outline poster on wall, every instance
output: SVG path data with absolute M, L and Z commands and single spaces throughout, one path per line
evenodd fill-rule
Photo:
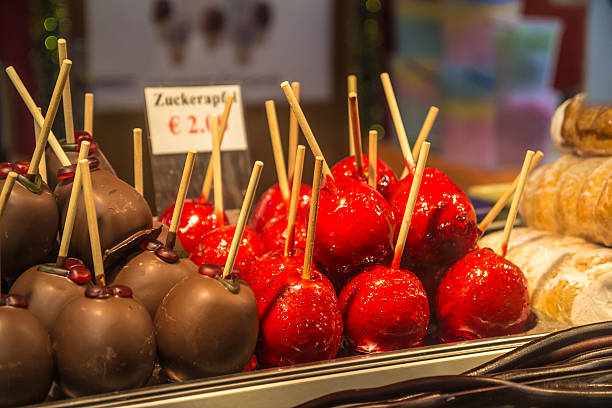
M 279 84 L 285 80 L 302 81 L 302 100 L 315 101 L 329 99 L 331 90 L 332 50 L 332 2 L 325 0 L 111 0 L 99 1 L 89 0 L 85 4 L 86 28 L 87 70 L 90 83 L 96 95 L 96 111 L 139 110 L 143 108 L 142 89 L 149 86 L 241 84 L 245 104 L 258 103 L 271 98 L 282 100 L 282 94 Z

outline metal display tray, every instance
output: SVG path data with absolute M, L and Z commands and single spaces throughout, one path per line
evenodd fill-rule
M 279 407 L 290 407 L 332 392 L 353 388 L 366 388 L 386 385 L 408 379 L 439 375 L 458 374 L 475 367 L 530 341 L 543 337 L 547 333 L 537 333 L 430 346 L 398 351 L 347 357 L 328 361 L 282 368 L 262 370 L 182 383 L 166 384 L 122 392 L 50 402 L 40 405 L 47 407 L 115 407 L 119 406 L 144 407 L 160 406 L 233 408 L 246 406 L 250 408 Z

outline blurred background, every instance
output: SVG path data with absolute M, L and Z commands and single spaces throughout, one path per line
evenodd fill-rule
M 94 136 L 121 178 L 130 183 L 133 179 L 131 136 L 133 127 L 142 127 L 147 134 L 143 90 L 145 86 L 241 84 L 249 150 L 240 160 L 262 160 L 267 164 L 259 191 L 276 182 L 264 105 L 265 99 L 275 99 L 285 150 L 289 115 L 287 104 L 279 86 L 283 80 L 300 81 L 302 105 L 330 165 L 348 154 L 349 146 L 346 100 L 346 75 L 357 74 L 362 134 L 373 128 L 380 132 L 379 156 L 400 173 L 402 160 L 378 75 L 389 71 L 409 138 L 414 140 L 431 104 L 441 108 L 431 136 L 433 153 L 429 164 L 443 169 L 461 188 L 513 179 L 528 148 L 545 150 L 549 162 L 556 156 L 549 145 L 548 126 L 555 107 L 565 98 L 610 79 L 612 1 L 606 0 L 335 0 L 50 0 L 3 1 L 0 16 L 0 66 L 14 66 L 37 103 L 46 109 L 58 70 L 57 38 L 67 38 L 69 58 L 73 60 L 71 79 L 75 129 L 83 128 L 83 93 L 95 92 Z M 33 120 L 5 75 L 0 76 L 0 161 L 27 159 L 34 148 Z M 155 208 L 149 148 L 145 157 L 145 196 Z M 58 137 L 63 135 L 62 108 L 58 112 L 53 130 Z M 312 168 L 311 156 L 304 172 L 307 180 Z M 242 184 L 227 189 L 243 189 Z

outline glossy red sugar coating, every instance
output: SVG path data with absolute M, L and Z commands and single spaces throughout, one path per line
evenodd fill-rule
M 420 345 L 426 333 L 429 322 L 429 306 L 427 297 L 423 286 L 417 277 L 411 271 L 390 268 L 382 265 L 377 265 L 367 269 L 349 282 L 343 289 L 339 297 L 341 311 L 345 327 L 344 334 L 348 344 L 354 351 L 366 353 L 396 350 Z
M 262 313 L 260 306 L 267 304 L 274 299 L 267 299 L 265 296 L 271 293 L 268 289 L 280 273 L 289 270 L 295 270 L 302 267 L 304 263 L 304 253 L 300 250 L 295 251 L 289 256 L 284 256 L 283 250 L 275 250 L 267 253 L 259 257 L 252 264 L 247 278 L 241 277 L 253 290 L 260 314 Z
M 287 221 L 288 215 L 283 215 L 269 221 L 263 228 L 261 235 L 262 242 L 268 251 L 273 251 L 279 249 L 284 249 L 287 233 L 286 229 L 288 220 Z M 305 217 L 298 216 L 296 219 L 294 233 L 294 248 L 305 248 L 307 233 L 307 221 Z
M 276 275 L 267 289 L 264 298 L 258 305 L 260 312 L 260 332 L 256 351 L 259 363 L 265 366 L 282 366 L 330 359 L 335 357 L 340 347 L 343 329 L 338 303 L 333 287 L 327 278 L 313 267 L 310 279 L 302 279 L 302 264 L 297 268 L 288 268 Z
M 190 259 L 199 266 L 205 263 L 213 264 L 222 266 L 226 263 L 229 252 L 236 227 L 235 225 L 227 225 L 213 230 L 202 236 L 195 251 L 190 254 Z M 248 279 L 249 268 L 256 257 L 265 252 L 263 245 L 258 235 L 249 227 L 245 227 L 241 242 L 239 246 L 235 265 L 240 271 L 243 279 Z
M 218 221 L 215 213 L 213 204 L 199 201 L 198 199 L 187 199 L 184 204 L 177 233 L 177 236 L 184 248 L 189 253 L 195 251 L 198 243 L 202 236 L 209 232 L 213 229 L 218 227 Z M 158 220 L 165 225 L 170 226 L 175 206 L 173 203 L 159 216 Z M 224 212 L 224 216 L 223 225 L 230 224 Z
M 331 169 L 332 174 L 337 181 L 345 178 L 350 178 L 358 180 L 365 184 L 368 184 L 369 161 L 369 157 L 367 154 L 363 154 L 363 174 L 358 174 L 354 156 L 347 157 L 336 163 Z M 377 185 L 376 189 L 388 200 L 389 200 L 394 187 L 398 180 L 397 177 L 393 171 L 384 161 L 377 159 L 377 170 L 376 177 Z
M 488 248 L 484 248 L 470 252 L 454 265 L 441 280 L 435 302 L 435 309 L 442 338 L 447 334 L 451 336 L 473 339 L 514 334 L 522 332 L 529 316 L 530 306 L 526 278 L 518 267 Z
M 288 214 L 289 203 L 284 200 L 281 193 L 279 185 L 275 184 L 266 190 L 256 205 L 251 216 L 249 226 L 258 233 L 261 233 L 265 224 L 274 218 Z M 306 185 L 302 184 L 300 188 L 297 213 L 298 217 L 304 217 L 308 214 L 311 194 L 311 187 Z
M 432 299 L 441 275 L 459 259 L 474 247 L 480 235 L 476 222 L 476 216 L 473 206 L 463 191 L 457 186 L 440 170 L 433 168 L 426 168 L 422 179 L 400 267 L 413 271 L 421 280 Z M 390 201 L 395 217 L 396 226 L 395 239 L 397 238 L 412 183 L 412 176 L 409 175 L 397 183 Z
M 331 273 L 342 273 L 342 271 L 377 261 L 392 252 L 392 244 L 394 228 L 391 207 L 381 194 L 361 182 L 350 179 L 345 179 L 335 182 L 329 181 L 326 187 L 321 190 L 320 197 L 316 230 L 314 253 L 314 259 Z

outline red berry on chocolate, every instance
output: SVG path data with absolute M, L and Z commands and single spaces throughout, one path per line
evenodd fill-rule
M 171 263 L 176 263 L 179 261 L 179 257 L 177 253 L 171 249 L 164 246 L 161 246 L 155 250 L 155 253 L 158 257 L 166 262 Z
M 109 292 L 105 286 L 97 285 L 89 287 L 88 287 L 85 292 L 85 296 L 89 298 L 99 299 L 111 297 L 111 293 Z
M 123 285 L 112 285 L 107 287 L 108 290 L 112 296 L 121 297 L 132 297 L 133 293 L 131 288 L 127 286 Z
M 360 181 L 365 184 L 368 184 L 369 158 L 368 154 L 363 154 L 363 174 L 358 174 L 354 155 L 350 156 L 338 162 L 331 168 L 331 172 L 335 179 L 338 180 L 348 178 Z M 379 159 L 377 161 L 377 184 L 376 189 L 389 201 L 392 192 L 398 180 L 397 177 L 391 168 L 383 161 Z
M 350 348 L 358 352 L 366 353 L 395 350 L 421 345 L 423 339 L 427 331 L 429 320 L 429 306 L 427 296 L 422 284 L 414 274 L 407 270 L 395 269 L 380 265 L 376 265 L 367 269 L 349 282 L 342 290 L 339 297 L 340 305 L 344 323 L 344 334 Z
M 446 272 L 439 285 L 435 302 L 435 308 L 441 334 L 468 339 L 474 339 L 520 333 L 524 328 L 530 313 L 530 304 L 526 278 L 518 267 L 488 248 L 470 251 Z
M 24 161 L 19 161 L 15 163 L 14 164 L 14 165 L 17 169 L 19 174 L 23 174 L 23 175 L 27 174 L 28 170 L 29 170 L 30 162 Z
M 277 217 L 288 214 L 289 203 L 284 200 L 278 184 L 275 184 L 266 190 L 254 208 L 251 216 L 249 225 L 258 233 L 261 233 L 266 223 Z M 299 191 L 298 208 L 297 213 L 298 217 L 306 217 L 309 211 L 311 192 L 311 187 L 302 184 Z
M 64 267 L 69 270 L 74 266 L 84 265 L 82 261 L 81 260 L 77 258 L 70 257 L 66 259 Z
M 69 268 L 68 278 L 74 282 L 81 285 L 91 282 L 91 274 L 89 270 L 83 265 L 74 265 Z
M 217 265 L 211 264 L 206 263 L 201 265 L 198 270 L 199 274 L 213 278 L 216 278 L 222 275 L 223 271 L 222 267 Z

